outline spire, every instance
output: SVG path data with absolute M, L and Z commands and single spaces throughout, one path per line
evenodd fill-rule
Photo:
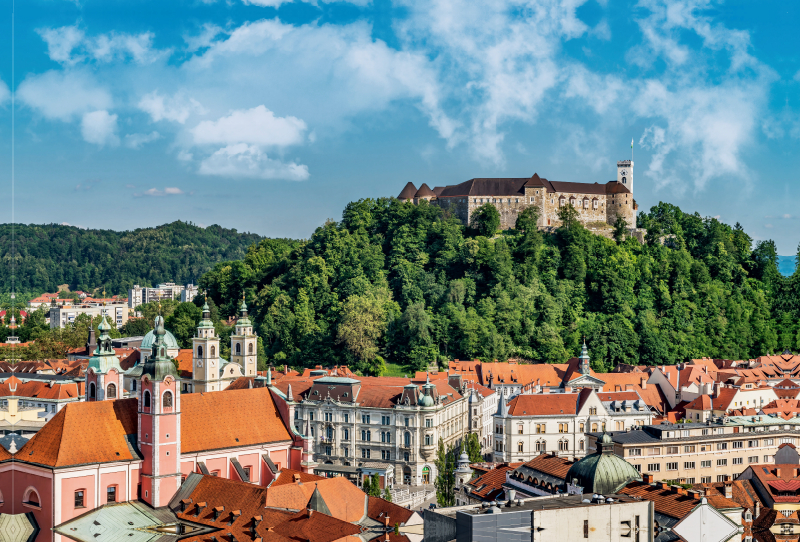
M 579 370 L 581 374 L 586 375 L 590 375 L 590 360 L 584 336 L 584 341 L 582 347 L 581 354 L 579 357 Z
M 252 322 L 249 319 L 244 292 L 242 296 L 242 301 L 239 309 L 240 313 L 236 325 L 239 326 L 252 326 Z
M 122 371 L 119 360 L 111 343 L 111 339 L 109 333 L 111 326 L 107 321 L 104 314 L 98 328 L 100 335 L 97 341 L 96 349 L 92 352 L 92 356 L 89 360 L 88 368 L 93 368 L 96 373 L 107 373 L 113 366 L 120 374 Z M 90 332 L 89 341 L 93 340 L 93 333 Z
M 155 339 L 152 348 L 151 356 L 147 360 L 142 369 L 142 374 L 148 374 L 154 380 L 163 380 L 167 375 L 171 375 L 176 379 L 180 379 L 172 359 L 168 355 L 164 337 L 166 333 L 164 325 L 164 319 L 160 314 L 155 318 L 154 325 L 154 335 Z
M 505 398 L 505 388 L 501 388 L 501 392 L 499 398 L 498 411 L 497 409 L 496 415 L 502 417 L 508 417 L 508 409 Z
M 315 489 L 307 505 L 307 509 L 312 510 L 316 512 L 320 512 L 330 516 L 332 514 L 320 493 L 317 484 L 315 484 Z
M 292 402 L 294 401 L 293 396 L 291 384 L 289 384 L 288 387 L 287 393 L 287 397 L 288 401 Z
M 213 328 L 214 326 L 211 320 L 210 309 L 208 303 L 208 297 L 206 292 L 204 290 L 204 304 L 202 308 L 202 318 L 197 328 Z
M 271 366 L 268 366 L 267 373 L 267 380 L 266 384 L 268 387 L 272 385 L 272 379 Z

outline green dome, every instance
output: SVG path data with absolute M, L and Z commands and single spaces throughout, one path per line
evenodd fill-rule
M 632 465 L 613 452 L 613 443 L 610 436 L 606 434 L 599 443 L 600 450 L 585 457 L 571 466 L 566 476 L 566 482 L 582 486 L 584 493 L 611 494 L 616 493 L 632 481 L 642 481 L 641 475 Z
M 155 337 L 154 330 L 151 330 L 145 335 L 140 347 L 143 352 L 152 350 L 152 347 L 155 341 Z M 167 349 L 180 349 L 175 336 L 165 329 L 164 342 Z

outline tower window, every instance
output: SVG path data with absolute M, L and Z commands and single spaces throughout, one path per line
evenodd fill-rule
M 203 356 L 203 350 L 202 346 L 198 346 L 197 350 L 197 354 L 198 358 L 202 358 Z
M 215 348 L 216 347 L 212 346 L 210 348 L 210 356 L 213 357 L 215 356 Z
M 252 343 L 251 342 L 248 346 L 248 354 L 252 355 L 254 352 L 254 347 Z
M 163 396 L 163 407 L 166 408 L 172 408 L 173 406 L 173 396 L 171 392 L 172 391 L 166 391 Z
M 241 353 L 241 347 L 240 343 L 236 343 L 235 348 L 236 355 L 240 355 Z
M 83 508 L 85 507 L 84 500 L 84 492 L 83 490 L 79 490 L 74 492 L 74 507 L 77 508 Z
M 110 399 L 116 399 L 117 395 L 116 387 L 114 383 L 110 383 L 107 388 L 107 398 Z
M 626 184 L 626 179 L 627 181 L 626 177 L 622 177 L 622 183 L 625 184 Z
M 96 395 L 96 388 L 94 383 L 90 383 L 89 390 L 89 395 L 90 399 L 95 399 Z
M 144 407 L 146 408 L 150 408 L 150 392 L 146 390 L 144 393 L 143 401 L 144 403 Z

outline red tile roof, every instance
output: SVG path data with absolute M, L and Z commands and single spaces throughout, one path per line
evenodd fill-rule
M 544 453 L 525 463 L 524 466 L 534 469 L 543 473 L 551 475 L 560 479 L 565 480 L 568 472 L 574 462 L 567 459 Z
M 202 393 L 182 394 L 181 399 L 181 449 L 182 453 L 248 446 L 272 442 L 291 441 L 292 437 L 283 422 L 268 388 L 256 388 L 244 390 L 234 390 L 223 393 Z
M 553 415 L 564 414 L 577 414 L 578 406 L 579 393 L 555 393 L 549 394 L 517 395 L 508 404 L 508 409 L 509 415 L 514 416 Z
M 180 349 L 177 356 L 175 358 L 178 363 L 178 371 L 181 377 L 182 378 L 189 379 L 193 378 L 193 349 Z
M 295 483 L 295 476 L 298 476 L 300 482 L 305 483 L 313 482 L 326 479 L 324 477 L 291 469 L 282 469 L 277 478 L 270 483 L 269 487 L 274 487 L 282 485 L 291 484 Z
M 15 454 L 16 461 L 30 462 L 53 467 L 64 467 L 77 465 L 128 460 L 134 460 L 125 435 L 132 435 L 136 439 L 137 427 L 137 399 L 123 399 L 114 401 L 80 402 L 68 404 L 49 421 Z
M 469 496 L 477 497 L 489 501 L 493 500 L 503 492 L 502 484 L 506 483 L 506 473 L 517 468 L 523 464 L 521 461 L 516 463 L 503 463 L 486 473 L 470 481 L 468 484 L 472 489 Z
M 350 522 L 358 522 L 364 517 L 367 505 L 366 494 L 344 477 L 334 477 L 307 483 L 295 483 L 269 487 L 266 494 L 266 506 L 295 509 L 304 509 L 315 489 L 319 489 L 320 494 L 328 507 L 333 517 Z

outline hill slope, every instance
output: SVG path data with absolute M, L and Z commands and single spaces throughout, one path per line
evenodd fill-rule
M 96 287 L 105 287 L 109 293 L 124 293 L 132 284 L 151 285 L 166 281 L 181 283 L 195 282 L 218 261 L 243 258 L 248 247 L 260 241 L 262 237 L 254 234 L 242 233 L 215 225 L 204 228 L 178 221 L 153 228 L 144 228 L 131 231 L 94 230 L 53 224 L 45 225 L 15 225 L 17 291 L 39 293 L 45 291 L 54 291 L 58 285 L 67 284 L 73 290 L 89 290 Z M 9 278 L 11 263 L 11 226 L 3 223 L 0 227 L 0 274 Z M 0 291 L 8 292 L 11 285 L 7 278 L 0 286 Z
M 584 336 L 596 370 L 605 371 L 619 363 L 671 364 L 688 358 L 706 356 L 744 359 L 798 345 L 797 321 L 800 281 L 779 276 L 774 242 L 754 243 L 738 224 L 733 227 L 662 203 L 639 216 L 639 225 L 650 230 L 646 246 L 632 239 L 619 242 L 592 234 L 577 223 L 548 235 L 537 231 L 508 231 L 492 238 L 478 235 L 434 206 L 385 199 L 357 201 L 346 206 L 341 222 L 329 222 L 304 243 L 264 240 L 242 260 L 218 264 L 200 280 L 224 314 L 232 314 L 243 291 L 270 360 L 297 366 L 346 363 L 367 372 L 379 372 L 383 359 L 419 367 L 438 358 L 491 360 L 515 357 L 534 361 L 561 362 L 577 354 Z M 666 236 L 669 246 L 659 243 Z

